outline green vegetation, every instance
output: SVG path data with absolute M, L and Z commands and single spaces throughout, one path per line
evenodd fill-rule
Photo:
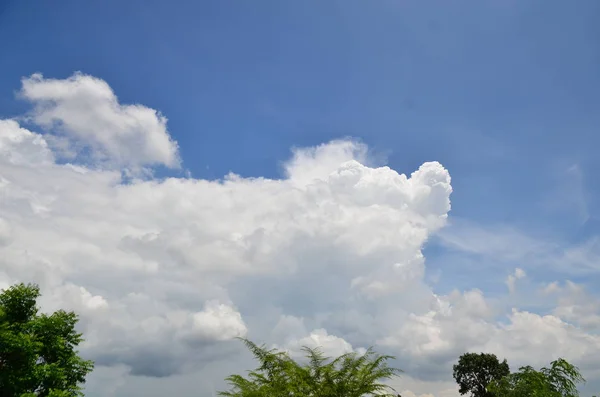
M 577 384 L 585 381 L 577 367 L 560 358 L 552 362 L 550 368 L 545 367 L 538 371 L 529 366 L 521 367 L 518 372 L 511 374 L 506 359 L 501 364 L 495 355 L 485 354 L 466 353 L 459 358 L 459 362 L 454 367 L 454 377 L 459 386 L 459 391 L 462 395 L 469 393 L 474 397 L 578 397 Z
M 493 354 L 479 353 L 481 354 L 471 353 L 466 353 L 460 357 L 458 362 L 453 368 L 453 376 L 459 386 L 459 391 L 461 395 L 468 393 L 473 397 L 490 397 L 494 395 L 486 389 L 492 381 L 497 381 L 509 375 L 510 371 L 507 361 L 499 362 L 498 358 Z
M 390 367 L 386 361 L 394 357 L 375 354 L 370 348 L 364 355 L 353 353 L 344 354 L 334 359 L 327 358 L 317 349 L 304 348 L 308 361 L 307 365 L 302 365 L 291 359 L 287 353 L 268 350 L 245 339 L 242 339 L 261 365 L 255 370 L 250 372 L 247 378 L 237 375 L 233 375 L 227 378 L 231 387 L 230 391 L 220 393 L 221 396 L 238 397 L 286 397 L 291 396 L 338 397 L 359 397 L 369 395 L 396 396 L 392 389 L 380 381 L 392 378 L 398 374 L 400 370 Z
M 78 320 L 76 313 L 60 310 L 50 314 L 40 314 L 36 303 L 41 293 L 37 285 L 18 284 L 0 292 L 0 397 L 77 397 L 83 395 L 81 386 L 93 368 L 92 362 L 81 359 L 76 349 L 83 340 L 82 335 L 74 330 Z M 396 392 L 384 382 L 399 375 L 401 371 L 389 365 L 390 356 L 377 354 L 371 348 L 364 354 L 350 353 L 334 358 L 325 357 L 319 349 L 304 348 L 306 364 L 297 363 L 285 352 L 269 350 L 246 339 L 242 339 L 260 365 L 246 376 L 232 375 L 226 378 L 231 390 L 220 392 L 220 396 L 239 397 L 338 397 L 397 396 Z M 465 353 L 453 368 L 453 374 L 462 395 L 468 394 L 472 397 L 579 397 L 577 385 L 585 381 L 577 367 L 562 359 L 555 360 L 547 367 L 536 370 L 530 366 L 521 367 L 518 372 L 511 373 L 506 359 L 500 362 L 495 355 L 484 353 Z
M 79 357 L 76 348 L 82 341 L 82 335 L 76 332 L 75 327 L 79 317 L 74 313 L 60 310 L 50 315 L 38 313 L 37 299 L 40 295 L 38 286 L 30 284 L 18 284 L 0 293 L 0 397 L 72 397 L 82 395 L 80 386 L 85 380 L 86 375 L 92 370 L 94 364 Z
M 493 395 L 501 397 L 578 397 L 577 383 L 585 381 L 580 373 L 578 368 L 563 359 L 559 359 L 552 362 L 550 368 L 545 367 L 538 371 L 529 366 L 521 367 L 518 372 L 511 374 L 499 380 L 492 383 L 489 388 Z
M 398 375 L 401 371 L 389 366 L 387 361 L 394 357 L 378 355 L 371 349 L 363 356 L 356 353 L 348 353 L 333 359 L 325 357 L 318 349 L 304 348 L 308 364 L 302 365 L 295 361 L 285 352 L 269 350 L 250 341 L 242 339 L 259 363 L 259 368 L 249 372 L 247 377 L 232 375 L 226 379 L 231 387 L 229 391 L 218 393 L 222 396 L 235 397 L 363 397 L 375 395 L 386 396 L 397 396 L 396 392 L 383 382 Z M 552 362 L 550 368 L 542 368 L 539 372 L 528 366 L 520 368 L 518 372 L 511 373 L 506 359 L 500 362 L 495 355 L 486 353 L 466 353 L 460 357 L 458 362 L 453 368 L 453 375 L 459 386 L 460 395 L 468 394 L 473 397 L 578 397 L 577 384 L 585 381 L 577 368 L 562 358 Z

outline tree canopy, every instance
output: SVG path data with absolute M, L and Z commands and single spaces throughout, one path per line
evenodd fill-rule
M 388 361 L 393 356 L 378 355 L 371 348 L 364 354 L 348 353 L 333 359 L 327 357 L 318 349 L 304 348 L 308 364 L 303 365 L 295 361 L 285 352 L 269 350 L 246 339 L 242 340 L 260 363 L 259 367 L 248 374 L 247 378 L 240 375 L 231 375 L 226 379 L 231 387 L 230 391 L 219 392 L 220 396 L 239 397 L 289 397 L 293 396 L 314 397 L 359 397 L 376 394 L 383 396 L 396 396 L 392 388 L 381 382 L 399 375 L 401 371 L 388 365 Z
M 468 393 L 473 397 L 488 397 L 493 396 L 491 392 L 487 390 L 487 386 L 493 381 L 502 379 L 510 373 L 509 365 L 506 360 L 500 362 L 495 354 L 481 353 L 466 353 L 460 356 L 458 363 L 453 368 L 453 376 L 459 386 L 459 391 L 461 395 Z
M 79 357 L 76 347 L 83 341 L 82 335 L 75 330 L 78 318 L 75 313 L 62 310 L 49 314 L 40 314 L 36 303 L 40 295 L 39 286 L 32 284 L 19 284 L 2 291 L 0 295 L 0 397 L 72 397 L 82 395 L 80 385 L 84 383 L 86 375 L 92 370 L 94 364 Z
M 578 368 L 563 359 L 560 358 L 552 362 L 550 368 L 544 367 L 538 371 L 529 366 L 521 367 L 518 372 L 509 375 L 501 379 L 490 384 L 489 389 L 493 394 L 499 397 L 578 397 L 579 393 L 577 389 L 577 384 L 585 381 Z

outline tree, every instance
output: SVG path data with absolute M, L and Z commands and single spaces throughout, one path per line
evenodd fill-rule
M 231 387 L 230 391 L 219 392 L 220 396 L 239 397 L 288 397 L 292 396 L 315 397 L 360 397 L 370 395 L 393 396 L 391 387 L 379 382 L 383 380 L 392 378 L 402 371 L 390 367 L 387 362 L 392 356 L 377 355 L 371 348 L 363 356 L 356 353 L 347 353 L 334 359 L 326 358 L 319 349 L 303 348 L 308 360 L 308 364 L 302 365 L 293 360 L 287 353 L 267 349 L 263 346 L 259 346 L 246 339 L 241 339 L 253 354 L 260 364 L 258 368 L 250 372 L 247 378 L 240 375 L 231 375 L 226 379 Z
M 82 335 L 74 330 L 79 317 L 75 313 L 60 310 L 50 314 L 40 314 L 37 305 L 37 299 L 40 295 L 39 286 L 32 284 L 25 285 L 21 283 L 0 292 L 0 397 L 73 397 L 82 395 L 80 384 L 84 383 L 86 375 L 92 370 L 94 364 L 79 357 L 76 347 L 83 341 Z
M 459 391 L 461 395 L 468 393 L 473 397 L 491 397 L 493 394 L 487 390 L 487 386 L 494 380 L 499 380 L 510 374 L 509 366 L 506 360 L 499 362 L 498 358 L 494 354 L 482 353 L 466 353 L 459 357 L 458 363 L 453 366 L 453 376 L 459 386 Z
M 578 397 L 577 383 L 585 381 L 578 368 L 563 359 L 560 358 L 552 362 L 550 368 L 543 367 L 539 372 L 535 370 L 530 366 L 521 367 L 519 372 L 511 374 L 500 380 L 490 384 L 489 390 L 499 397 Z

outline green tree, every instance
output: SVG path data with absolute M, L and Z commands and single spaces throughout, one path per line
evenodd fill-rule
M 552 362 L 550 368 L 545 367 L 537 371 L 530 366 L 521 367 L 519 371 L 489 385 L 489 390 L 499 397 L 578 397 L 579 393 L 577 389 L 577 384 L 585 381 L 578 368 L 565 360 L 560 358 Z
M 493 395 L 486 387 L 494 380 L 499 380 L 510 374 L 509 366 L 506 360 L 499 362 L 498 358 L 494 354 L 482 353 L 466 353 L 459 357 L 458 363 L 453 366 L 453 376 L 459 386 L 459 391 L 461 395 L 468 393 L 473 397 L 489 397 Z
M 352 353 L 344 354 L 334 359 L 326 358 L 319 349 L 303 348 L 308 360 L 307 364 L 302 365 L 291 359 L 287 353 L 267 349 L 263 346 L 259 346 L 246 339 L 242 340 L 260 363 L 258 368 L 249 372 L 248 378 L 240 375 L 231 375 L 226 379 L 231 387 L 229 391 L 219 392 L 220 396 L 239 397 L 289 397 L 293 396 L 312 397 L 360 397 L 370 395 L 397 396 L 391 393 L 394 389 L 380 382 L 397 376 L 401 371 L 389 366 L 387 362 L 392 356 L 377 355 L 371 348 L 363 355 Z
M 75 313 L 60 310 L 50 314 L 40 314 L 36 303 L 40 293 L 39 286 L 32 284 L 18 284 L 0 292 L 0 397 L 73 397 L 82 395 L 80 385 L 84 383 L 86 375 L 92 370 L 94 364 L 79 357 L 76 347 L 82 342 L 82 335 L 74 330 L 79 317 Z

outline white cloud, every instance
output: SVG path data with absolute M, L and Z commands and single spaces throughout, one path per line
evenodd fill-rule
M 379 341 L 380 345 L 394 347 L 402 357 L 410 357 L 414 360 L 424 362 L 431 360 L 439 361 L 456 359 L 463 352 L 482 343 L 491 336 L 487 333 L 493 325 L 492 319 L 493 311 L 486 301 L 481 291 L 473 290 L 462 293 L 456 291 L 445 297 L 432 297 L 429 311 L 420 314 L 410 313 L 397 330 Z
M 500 322 L 494 321 L 491 310 L 480 291 L 472 291 L 463 294 L 455 293 L 441 299 L 446 304 L 420 315 L 410 315 L 398 332 L 381 341 L 380 345 L 394 347 L 401 355 L 411 357 L 408 361 L 412 372 L 426 367 L 435 374 L 435 366 L 440 365 L 440 373 L 446 372 L 463 352 L 469 351 L 494 353 L 501 358 L 507 358 L 514 369 L 526 364 L 540 367 L 561 356 L 580 366 L 587 376 L 597 365 L 597 356 L 600 352 L 600 336 L 585 331 L 572 324 L 566 322 L 555 315 L 542 315 L 522 310 L 514 309 Z
M 59 302 L 65 303 L 78 313 L 83 312 L 92 312 L 100 310 L 107 310 L 109 306 L 106 300 L 101 295 L 93 295 L 84 287 L 68 283 L 62 286 L 62 288 L 53 291 L 49 291 L 44 297 L 47 302 L 46 309 L 55 310 L 61 309 L 59 306 L 54 307 L 50 306 Z
M 328 334 L 327 330 L 322 328 L 314 330 L 308 335 L 298 339 L 292 339 L 280 348 L 289 352 L 292 357 L 297 358 L 301 358 L 305 356 L 305 352 L 301 349 L 305 347 L 312 348 L 319 348 L 322 353 L 327 357 L 336 357 L 348 353 L 356 352 L 359 354 L 366 352 L 365 348 L 360 348 L 354 349 L 352 345 L 344 339 L 337 336 Z
M 513 274 L 508 275 L 507 278 L 506 282 L 508 289 L 511 294 L 515 292 L 516 285 L 516 281 L 525 277 L 526 275 L 525 271 L 524 270 L 520 268 L 516 268 Z
M 554 281 L 554 282 L 547 283 L 542 289 L 542 293 L 546 295 L 555 293 L 556 292 L 560 291 L 560 287 L 558 283 L 559 282 Z
M 21 96 L 29 101 L 35 106 L 31 116 L 33 122 L 68 139 L 72 147 L 83 147 L 91 150 L 92 160 L 109 167 L 130 168 L 134 170 L 140 167 L 163 164 L 168 167 L 179 167 L 179 161 L 177 143 L 171 139 L 166 127 L 167 119 L 153 109 L 140 105 L 122 105 L 108 84 L 103 80 L 87 75 L 77 73 L 66 79 L 46 79 L 40 74 L 35 74 L 22 80 Z M 54 141 L 64 145 L 65 141 Z
M 42 167 L 37 160 L 14 162 L 13 157 L 1 159 L 3 253 L 0 260 L 6 280 L 35 280 L 52 293 L 44 298 L 48 309 L 62 305 L 80 311 L 88 340 L 85 349 L 102 364 L 127 364 L 135 372 L 164 376 L 188 366 L 186 346 L 219 342 L 246 334 L 245 314 L 219 302 L 236 301 L 253 317 L 256 313 L 241 294 L 257 294 L 257 285 L 244 282 L 247 277 L 264 278 L 264 282 L 303 279 L 322 272 L 334 275 L 339 294 L 373 295 L 370 286 L 380 285 L 379 293 L 394 294 L 420 279 L 424 265 L 421 249 L 429 234 L 443 226 L 449 207 L 450 181 L 447 171 L 437 163 L 426 163 L 409 178 L 388 168 L 372 169 L 338 153 L 363 153 L 362 145 L 351 141 L 337 142 L 314 149 L 296 149 L 292 160 L 294 171 L 284 180 L 244 179 L 232 174 L 220 181 L 169 178 L 163 181 L 149 180 L 120 185 L 120 172 L 46 162 Z M 346 341 L 316 328 L 309 338 L 326 343 L 332 350 L 344 350 Z M 308 294 L 315 304 L 328 306 L 330 290 Z M 165 357 L 161 369 L 146 368 L 157 354 Z M 39 143 L 44 136 L 18 129 Z M 294 312 L 294 307 L 281 305 L 281 310 Z M 363 285 L 351 284 L 358 279 L 369 281 Z M 308 186 L 304 184 L 309 173 L 312 179 Z M 231 287 L 232 283 L 242 283 L 239 289 Z M 342 160 L 336 169 L 330 164 Z
M 240 314 L 235 308 L 217 301 L 207 301 L 202 311 L 195 313 L 191 315 L 192 325 L 192 337 L 211 340 L 224 341 L 239 337 L 245 337 L 247 333 L 247 329 Z
M 340 165 L 353 160 L 365 164 L 367 159 L 367 154 L 368 150 L 367 146 L 356 141 L 348 140 L 337 140 L 311 148 L 293 148 L 293 158 L 286 163 L 284 168 L 287 178 L 300 187 L 305 187 L 317 180 L 321 180 L 333 173 L 338 171 Z
M 581 268 L 593 269 L 597 244 L 563 252 L 560 246 L 516 233 L 511 228 L 497 229 L 455 227 L 444 229 L 450 209 L 451 178 L 439 162 L 425 163 L 408 176 L 387 167 L 370 167 L 368 147 L 353 140 L 338 140 L 313 148 L 296 148 L 284 166 L 284 179 L 245 178 L 232 174 L 219 181 L 177 178 L 137 180 L 123 185 L 121 171 L 159 164 L 177 166 L 177 144 L 169 137 L 163 117 L 140 105 L 120 105 L 107 83 L 89 76 L 77 75 L 65 80 L 43 79 L 40 75 L 25 79 L 22 94 L 35 105 L 31 120 L 51 131 L 41 134 L 22 128 L 14 119 L 0 122 L 0 288 L 20 280 L 40 282 L 43 292 L 42 306 L 46 311 L 61 307 L 78 311 L 86 340 L 81 351 L 98 362 L 98 377 L 110 379 L 116 390 L 104 389 L 92 374 L 93 395 L 129 395 L 141 387 L 148 396 L 160 396 L 175 386 L 184 393 L 209 385 L 202 393 L 223 389 L 223 377 L 252 367 L 249 356 L 233 338 L 240 336 L 295 351 L 303 345 L 321 346 L 329 356 L 374 345 L 378 352 L 395 354 L 406 375 L 393 384 L 406 395 L 456 396 L 450 376 L 452 363 L 467 350 L 494 352 L 513 363 L 545 364 L 559 354 L 590 370 L 599 365 L 599 339 L 594 333 L 599 305 L 573 285 L 551 287 L 558 302 L 551 315 L 542 315 L 518 308 L 514 311 L 501 299 L 489 297 L 482 290 L 455 291 L 439 297 L 425 281 L 426 265 L 422 249 L 432 235 L 439 235 L 447 247 L 476 255 L 536 265 L 546 260 L 559 270 L 562 258 Z M 509 285 L 532 273 L 529 267 L 515 270 Z M 67 139 L 73 164 L 61 164 L 65 148 L 63 139 Z M 94 157 L 84 158 L 91 148 Z
M 16 121 L 12 120 L 0 120 L 0 156 L 3 160 L 12 164 L 19 165 L 25 164 L 30 165 L 47 165 L 54 162 L 54 157 L 48 146 L 47 142 L 41 135 L 35 134 L 28 130 L 20 127 Z
M 553 311 L 554 315 L 562 319 L 578 326 L 586 330 L 597 333 L 600 329 L 600 299 L 587 291 L 583 286 L 567 280 L 562 288 L 558 283 L 552 283 L 551 286 L 545 288 L 544 292 L 558 295 L 558 301 L 556 306 Z

